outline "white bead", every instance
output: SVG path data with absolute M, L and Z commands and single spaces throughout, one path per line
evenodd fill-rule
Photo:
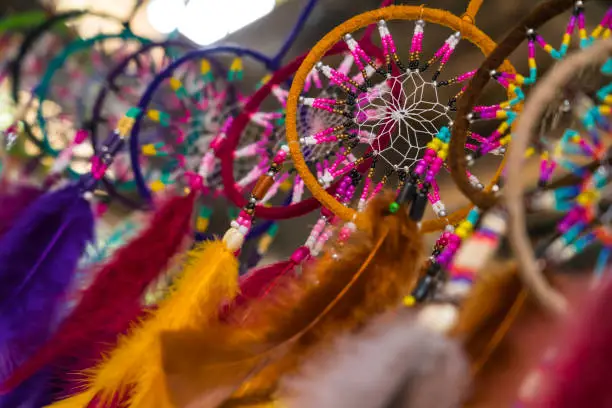
M 472 287 L 471 283 L 464 281 L 448 281 L 444 286 L 444 294 L 452 298 L 462 298 L 468 294 Z
M 290 149 L 289 149 L 288 145 L 285 144 L 281 146 L 281 148 L 284 152 L 288 153 Z
M 529 204 L 532 210 L 548 210 L 553 209 L 556 203 L 556 199 L 554 195 L 554 191 L 549 190 L 534 194 L 531 199 Z
M 249 231 L 248 227 L 244 226 L 245 225 L 241 225 L 238 227 L 238 231 L 242 234 L 246 236 L 246 233 L 247 235 Z
M 445 333 L 455 326 L 458 316 L 458 310 L 454 305 L 448 304 L 428 304 L 419 312 L 418 319 L 419 323 L 432 330 L 441 333 Z
M 245 237 L 238 229 L 234 228 L 228 229 L 223 238 L 223 241 L 227 247 L 231 252 L 235 252 L 241 248 L 244 242 Z
M 230 222 L 230 226 L 233 228 L 237 228 L 235 229 L 239 228 L 240 225 L 236 222 L 238 221 L 233 220 Z

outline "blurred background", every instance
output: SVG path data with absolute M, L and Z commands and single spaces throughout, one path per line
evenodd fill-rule
M 307 0 L 189 0 L 150 0 L 139 3 L 128 0 L 3 0 L 0 6 L 0 13 L 6 15 L 13 12 L 44 9 L 54 11 L 88 9 L 126 19 L 136 10 L 131 27 L 135 34 L 153 39 L 174 38 L 190 41 L 199 46 L 208 46 L 218 43 L 232 43 L 257 50 L 267 55 L 274 55 L 290 32 Z M 286 62 L 310 49 L 317 41 L 338 24 L 362 12 L 379 7 L 380 0 L 319 0 L 303 29 L 285 59 Z M 500 40 L 511 27 L 537 3 L 533 0 L 485 0 L 477 18 L 476 25 L 494 40 Z M 280 235 L 270 253 L 271 258 L 276 259 L 286 255 L 303 242 L 304 236 L 292 232 L 308 230 L 304 227 L 312 224 L 318 215 L 314 213 L 309 216 L 282 222 L 288 225 L 279 229 Z M 76 20 L 71 27 L 77 35 L 85 38 L 94 36 L 102 32 L 117 32 L 119 22 L 93 16 Z M 478 67 L 484 58 L 476 47 L 465 46 L 460 58 L 451 58 L 447 69 L 451 72 L 464 72 Z M 397 4 L 402 4 L 443 9 L 460 16 L 467 5 L 467 0 L 435 0 L 418 2 L 397 0 Z M 567 15 L 563 15 L 550 22 L 540 30 L 545 37 L 555 39 L 554 46 L 559 43 L 567 21 Z M 468 203 L 456 190 L 448 177 L 440 187 L 446 191 L 445 200 L 451 211 Z M 412 34 L 413 24 L 397 22 L 392 31 L 399 48 L 404 49 Z M 426 36 L 425 47 L 436 49 L 441 40 L 447 37 L 449 32 L 430 30 Z M 519 48 L 511 60 L 519 72 L 527 72 L 526 48 Z M 498 160 L 483 164 L 478 173 L 481 180 L 490 180 L 490 175 L 499 164 Z M 594 0 L 587 11 L 595 15 L 601 15 L 607 2 Z M 111 212 L 107 218 L 110 225 L 125 214 Z M 222 225 L 215 225 L 213 220 L 212 230 L 224 231 L 224 220 L 219 221 Z M 535 172 L 526 171 L 526 177 L 535 176 Z M 260 76 L 253 76 L 252 81 L 260 80 Z M 592 22 L 598 19 L 586 19 Z M 546 65 L 538 67 L 546 69 Z

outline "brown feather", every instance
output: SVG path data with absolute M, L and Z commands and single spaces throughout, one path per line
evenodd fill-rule
M 421 237 L 416 224 L 408 219 L 405 207 L 395 214 L 388 214 L 387 209 L 395 196 L 388 192 L 372 201 L 367 210 L 372 228 L 367 232 L 355 232 L 346 245 L 337 249 L 340 259 L 336 260 L 328 253 L 296 277 L 282 277 L 266 298 L 252 302 L 235 311 L 227 326 L 206 329 L 208 333 L 178 335 L 170 334 L 163 339 L 164 359 L 174 376 L 182 374 L 193 376 L 187 380 L 200 382 L 201 396 L 213 391 L 230 383 L 242 386 L 224 406 L 240 406 L 240 401 L 270 399 L 281 377 L 297 368 L 308 352 L 328 342 L 338 333 L 348 330 L 357 330 L 371 318 L 396 306 L 414 285 L 422 248 Z M 223 366 L 230 378 L 233 369 L 236 375 L 232 378 L 219 379 L 218 373 Z M 258 370 L 263 363 L 265 368 Z

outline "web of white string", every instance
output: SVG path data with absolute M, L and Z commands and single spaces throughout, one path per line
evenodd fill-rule
M 358 127 L 358 134 L 361 142 L 369 144 L 378 155 L 382 159 L 391 167 L 396 169 L 401 168 L 410 169 L 421 156 L 421 152 L 429 141 L 433 139 L 442 126 L 449 124 L 451 120 L 448 107 L 439 101 L 437 88 L 433 82 L 429 82 L 423 79 L 419 72 L 409 71 L 400 75 L 389 78 L 384 82 L 370 89 L 359 97 L 358 107 L 355 113 L 355 121 Z M 380 139 L 386 135 L 391 135 L 386 142 Z

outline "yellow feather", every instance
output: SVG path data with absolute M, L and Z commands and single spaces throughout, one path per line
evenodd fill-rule
M 89 379 L 88 389 L 83 393 L 89 396 L 98 395 L 103 403 L 111 400 L 118 392 L 120 396 L 127 391 L 127 386 L 133 386 L 129 401 L 129 408 L 150 407 L 169 408 L 173 407 L 167 392 L 163 375 L 160 344 L 160 333 L 166 331 L 187 330 L 201 327 L 217 317 L 220 304 L 235 296 L 238 290 L 238 262 L 222 241 L 203 242 L 190 252 L 185 269 L 173 286 L 170 293 L 157 310 L 123 337 L 105 361 L 86 375 Z M 76 407 L 76 405 L 62 405 L 61 401 L 50 407 Z M 80 394 L 70 399 L 82 401 L 85 397 Z
M 56 402 L 49 406 L 55 408 L 80 408 L 87 407 L 90 401 L 95 397 L 95 392 L 87 391 L 66 399 Z

